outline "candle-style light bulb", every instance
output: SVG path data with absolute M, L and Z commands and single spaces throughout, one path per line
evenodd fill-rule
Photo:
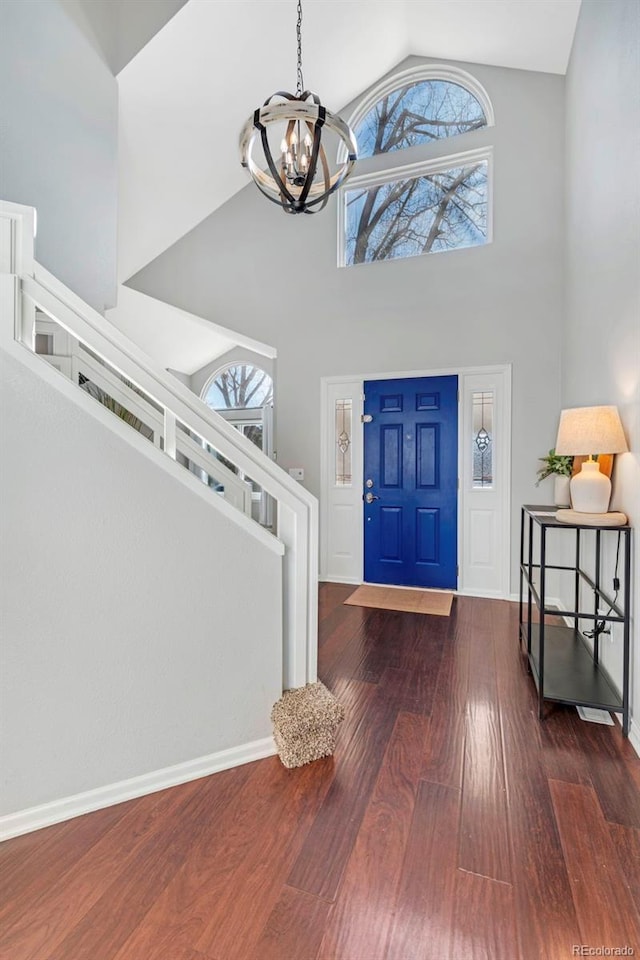
M 283 138 L 280 145 L 281 154 L 286 155 L 288 151 L 288 146 L 287 139 Z
M 295 175 L 295 171 L 293 159 L 291 152 L 287 152 L 285 156 L 286 168 L 286 172 L 287 178 L 291 180 Z

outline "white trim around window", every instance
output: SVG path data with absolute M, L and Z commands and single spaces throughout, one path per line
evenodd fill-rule
M 359 102 L 347 120 L 350 129 L 355 130 L 370 110 L 383 98 L 404 86 L 417 84 L 423 81 L 440 80 L 456 84 L 467 90 L 478 100 L 486 119 L 486 127 L 495 126 L 495 116 L 492 104 L 487 91 L 473 75 L 462 69 L 451 65 L 431 63 L 433 64 L 418 64 L 387 77 L 373 87 L 365 98 Z M 342 163 L 346 158 L 346 148 L 341 144 L 338 151 L 338 162 Z
M 411 179 L 430 174 L 443 172 L 455 167 L 464 166 L 483 161 L 487 161 L 487 213 L 486 238 L 484 246 L 492 242 L 493 236 L 493 146 L 448 155 L 428 161 L 423 161 L 392 167 L 380 172 L 350 177 L 347 183 L 338 190 L 337 241 L 338 267 L 346 267 L 346 237 L 347 219 L 346 196 L 348 192 L 359 187 L 367 188 L 398 180 Z M 424 255 L 430 256 L 434 253 L 454 253 L 456 248 L 447 250 L 437 251 Z

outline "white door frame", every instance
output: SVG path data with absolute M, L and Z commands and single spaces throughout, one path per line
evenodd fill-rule
M 332 479 L 333 457 L 332 419 L 329 408 L 329 399 L 341 384 L 350 389 L 353 400 L 353 506 L 361 499 L 363 471 L 363 432 L 361 420 L 364 382 L 370 380 L 402 379 L 422 377 L 458 376 L 459 390 L 458 415 L 458 561 L 459 565 L 458 594 L 510 599 L 511 492 L 511 364 L 367 373 L 321 377 L 321 465 L 320 508 L 320 580 L 334 580 L 356 584 L 363 583 L 364 558 L 362 510 L 356 509 L 349 534 L 352 556 L 351 573 L 343 576 L 329 573 L 330 507 L 335 486 Z M 496 486 L 499 492 L 495 533 L 492 545 L 498 569 L 494 588 L 486 589 L 474 574 L 473 551 L 468 549 L 473 537 L 471 505 L 478 492 L 473 493 L 464 473 L 470 457 L 465 457 L 469 419 L 463 406 L 469 391 L 466 387 L 483 389 L 490 384 L 495 386 L 497 399 L 494 424 L 496 439 Z

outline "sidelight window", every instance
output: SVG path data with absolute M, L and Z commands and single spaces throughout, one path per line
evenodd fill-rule
M 494 403 L 494 391 L 479 391 L 472 393 L 472 485 L 474 489 L 483 488 L 492 488 L 494 481 L 494 434 L 493 425 Z
M 352 483 L 352 426 L 353 408 L 352 398 L 335 400 L 335 486 L 350 487 Z

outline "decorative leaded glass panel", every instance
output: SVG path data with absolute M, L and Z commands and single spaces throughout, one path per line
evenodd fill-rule
M 472 393 L 472 488 L 493 488 L 493 472 L 494 468 L 493 447 L 494 438 L 493 429 L 494 395 L 493 391 L 481 391 Z
M 335 482 L 336 486 L 352 486 L 352 399 L 336 399 L 335 404 Z

